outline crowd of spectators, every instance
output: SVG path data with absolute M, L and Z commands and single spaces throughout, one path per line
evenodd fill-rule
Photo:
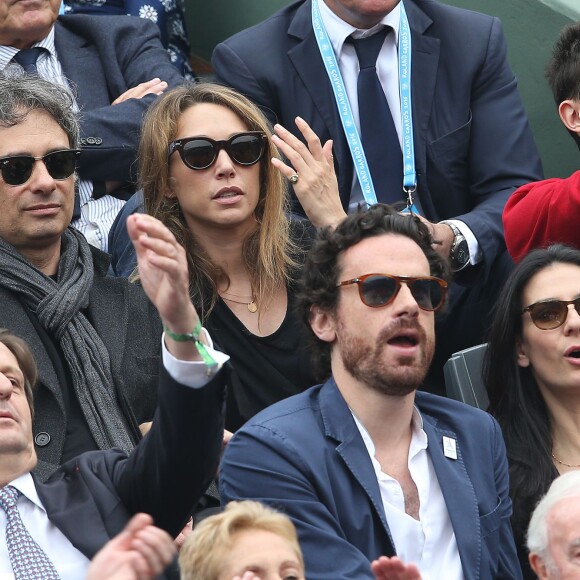
M 500 20 L 431 0 L 296 0 L 271 17 L 219 44 L 213 53 L 214 82 L 200 82 L 191 69 L 183 0 L 43 0 L 4 3 L 0 8 L 0 577 L 9 579 L 190 580 L 368 580 L 580 578 L 578 510 L 580 490 L 580 300 L 579 176 L 546 180 L 508 56 Z M 580 133 L 580 22 L 564 28 L 545 69 L 561 120 L 578 144 Z M 478 409 L 445 397 L 444 364 L 453 353 L 487 341 L 482 373 L 490 408 Z

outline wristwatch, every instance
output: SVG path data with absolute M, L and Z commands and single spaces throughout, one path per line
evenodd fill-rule
M 469 264 L 470 260 L 469 247 L 465 237 L 456 225 L 448 221 L 445 220 L 439 223 L 444 223 L 450 227 L 454 235 L 454 239 L 450 249 L 450 253 L 449 258 L 452 270 L 455 272 L 462 270 Z

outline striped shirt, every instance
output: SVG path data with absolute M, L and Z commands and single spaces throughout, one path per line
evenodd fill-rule
M 126 202 L 109 195 L 106 195 L 98 199 L 92 199 L 93 185 L 92 181 L 81 179 L 78 182 L 78 189 L 81 211 L 81 217 L 73 221 L 72 225 L 84 234 L 89 243 L 104 251 L 108 251 L 108 234 L 115 218 Z M 52 28 L 48 36 L 41 41 L 32 45 L 47 49 L 39 57 L 37 63 L 38 74 L 41 78 L 66 87 L 73 96 L 73 106 L 75 111 L 80 111 L 70 85 L 65 76 L 55 48 L 54 39 L 54 28 Z M 7 65 L 20 66 L 15 63 L 11 63 L 12 59 L 19 50 L 13 47 L 0 45 L 0 69 L 3 70 Z

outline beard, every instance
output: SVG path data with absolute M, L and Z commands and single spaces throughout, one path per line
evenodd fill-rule
M 339 349 L 344 367 L 356 380 L 381 393 L 391 396 L 404 396 L 418 389 L 424 380 L 433 356 L 434 348 L 434 338 L 432 333 L 429 337 L 424 328 L 414 319 L 401 319 L 396 321 L 382 331 L 376 339 L 364 335 L 355 335 L 351 333 L 340 322 L 336 345 Z M 411 329 L 418 333 L 418 343 L 420 347 L 418 355 L 405 356 L 393 353 L 385 358 L 384 351 L 388 346 L 387 341 L 406 329 Z

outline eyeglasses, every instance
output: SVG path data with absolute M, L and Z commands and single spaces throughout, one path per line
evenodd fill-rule
M 361 301 L 367 306 L 376 308 L 388 305 L 396 298 L 402 283 L 406 284 L 415 300 L 420 308 L 427 311 L 436 311 L 443 305 L 448 283 L 441 279 L 429 276 L 421 277 L 413 277 L 384 274 L 367 274 L 360 277 L 338 283 L 336 286 L 340 287 L 352 284 L 357 284 Z
M 81 150 L 71 149 L 57 151 L 51 152 L 43 156 L 38 156 L 20 155 L 0 158 L 0 171 L 3 179 L 8 185 L 17 186 L 25 183 L 30 179 L 35 161 L 41 160 L 45 165 L 48 172 L 53 179 L 58 180 L 62 180 L 66 179 L 72 175 L 76 168 L 76 159 Z
M 243 166 L 250 166 L 256 164 L 263 156 L 267 139 L 265 133 L 258 131 L 238 133 L 227 140 L 221 140 L 217 141 L 206 137 L 192 137 L 176 140 L 169 144 L 168 157 L 177 150 L 184 164 L 192 170 L 202 170 L 211 167 L 215 162 L 220 151 L 224 149 L 232 160 L 236 163 Z
M 528 311 L 532 321 L 536 327 L 542 330 L 549 330 L 557 328 L 565 323 L 568 313 L 568 305 L 573 304 L 576 311 L 580 315 L 580 297 L 569 301 L 555 300 L 547 300 L 537 302 L 526 307 L 522 310 L 522 314 Z

